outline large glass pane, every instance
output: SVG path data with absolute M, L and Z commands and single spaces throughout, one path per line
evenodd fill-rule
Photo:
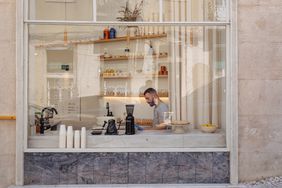
M 187 1 L 179 0 L 164 0 L 163 7 L 163 20 L 166 21 L 189 21 L 227 21 L 227 4 L 226 0 L 185 0 Z
M 120 1 L 112 0 L 97 0 L 97 21 L 147 21 L 149 22 L 154 21 L 158 21 L 159 19 L 159 0 L 118 0 Z
M 88 21 L 93 20 L 93 0 L 29 0 L 29 19 L 36 20 L 62 20 L 83 21 Z
M 226 37 L 226 27 L 152 26 L 112 26 L 106 25 L 96 26 L 33 25 L 29 25 L 29 55 L 28 59 L 29 96 L 28 100 L 29 108 L 30 135 L 37 135 L 35 129 L 41 115 L 46 116 L 42 111 L 45 107 L 54 107 L 59 112 L 51 118 L 47 118 L 45 123 L 51 126 L 63 123 L 67 125 L 72 125 L 75 129 L 79 129 L 84 125 L 90 133 L 92 128 L 101 128 L 105 119 L 109 117 L 123 122 L 118 133 L 124 136 L 125 130 L 126 104 L 134 104 L 134 112 L 135 122 L 145 130 L 137 132 L 138 135 L 147 134 L 164 136 L 164 140 L 172 139 L 168 135 L 177 135 L 172 125 L 166 125 L 165 129 L 159 130 L 152 126 L 153 120 L 154 108 L 149 106 L 144 98 L 143 92 L 148 88 L 152 87 L 156 89 L 161 100 L 169 106 L 168 111 L 173 112 L 172 120 L 191 122 L 189 126 L 184 127 L 181 141 L 172 140 L 170 144 L 144 142 L 144 147 L 170 147 L 174 146 L 181 147 L 225 147 L 225 99 Z M 200 137 L 202 124 L 212 124 L 218 127 L 215 133 Z M 110 147 L 129 147 L 131 143 L 114 142 Z M 29 147 L 37 147 L 36 143 L 31 138 Z M 202 138 L 201 142 L 195 141 L 191 144 L 192 138 Z M 51 145 L 50 147 L 57 147 L 57 145 Z M 103 145 L 95 145 L 99 148 Z
M 175 30 L 179 33 L 180 45 L 174 48 L 180 53 L 179 58 L 181 81 L 181 92 L 180 105 L 181 117 L 191 122 L 196 129 L 201 129 L 202 124 L 215 124 L 223 130 L 225 130 L 226 120 L 225 112 L 226 102 L 226 97 L 225 93 L 226 89 L 225 81 L 226 65 L 226 27 L 181 27 Z

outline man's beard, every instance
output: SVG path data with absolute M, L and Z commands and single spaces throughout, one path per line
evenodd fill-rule
M 147 103 L 152 107 L 155 106 L 155 102 L 153 101 Z

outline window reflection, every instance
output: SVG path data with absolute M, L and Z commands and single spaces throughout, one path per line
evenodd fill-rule
M 149 31 L 149 27 L 152 32 L 127 32 L 132 28 L 116 26 L 76 26 L 68 27 L 68 40 L 66 45 L 64 38 L 64 26 L 41 25 L 30 25 L 29 85 L 29 104 L 40 107 L 53 106 L 59 108 L 57 118 L 69 120 L 71 118 L 96 122 L 96 118 L 105 115 L 105 105 L 109 101 L 113 114 L 117 117 L 124 118 L 125 104 L 135 104 L 135 118 L 141 120 L 147 120 L 152 118 L 152 108 L 148 107 L 143 97 L 144 90 L 150 87 L 156 88 L 162 100 L 169 104 L 169 110 L 175 112 L 174 116 L 190 122 L 196 128 L 205 123 L 214 123 L 225 129 L 225 77 L 226 55 L 226 27 L 186 27 L 142 26 L 137 29 Z M 116 28 L 116 38 L 104 40 L 103 30 L 108 27 Z M 30 110 L 31 115 L 37 110 Z M 47 33 L 41 32 L 47 29 Z
M 34 20 L 62 20 L 66 21 L 70 20 L 75 21 L 88 21 L 93 20 L 93 0 L 29 0 L 29 19 Z

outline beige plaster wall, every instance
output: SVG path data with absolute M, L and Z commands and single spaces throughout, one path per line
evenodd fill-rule
M 16 8 L 15 4 L 16 0 L 0 0 L 0 21 L 1 25 L 0 30 L 0 86 L 1 89 L 0 94 L 0 115 L 16 115 L 16 79 L 15 38 L 15 34 Z M 5 188 L 9 185 L 14 184 L 15 180 L 15 138 L 16 122 L 14 121 L 0 120 L 0 188 Z
M 282 175 L 282 94 L 282 4 L 282 0 L 238 0 L 238 26 L 239 66 L 239 159 L 239 177 L 240 181 L 253 180 L 265 177 Z

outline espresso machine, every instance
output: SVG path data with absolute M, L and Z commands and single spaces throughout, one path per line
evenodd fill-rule
M 127 114 L 126 119 L 126 126 L 125 131 L 126 129 L 125 134 L 127 135 L 131 135 L 135 134 L 134 115 L 133 117 L 134 105 L 130 104 L 129 104 L 127 105 L 126 106 L 126 110 Z

